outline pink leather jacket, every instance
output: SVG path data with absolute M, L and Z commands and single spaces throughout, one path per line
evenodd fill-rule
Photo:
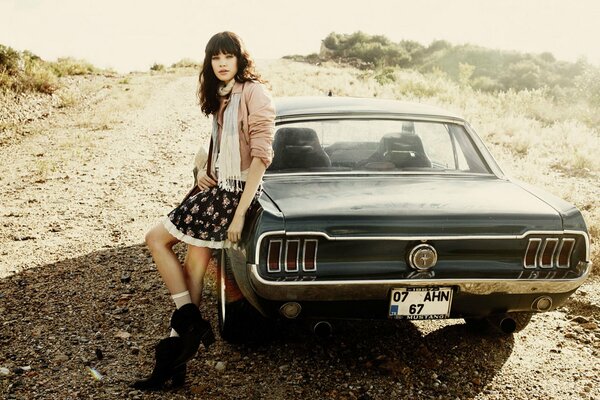
M 253 81 L 249 81 L 244 83 L 235 82 L 232 93 L 242 93 L 242 100 L 239 108 L 238 123 L 238 130 L 240 138 L 241 171 L 246 171 L 250 166 L 253 157 L 259 157 L 267 167 L 271 164 L 273 156 L 272 145 L 275 127 L 275 109 L 273 101 L 269 93 L 263 84 Z M 217 114 L 217 120 L 220 134 L 222 123 L 223 113 L 229 99 L 223 99 L 219 110 Z

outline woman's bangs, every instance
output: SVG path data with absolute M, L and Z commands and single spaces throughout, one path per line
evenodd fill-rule
M 207 45 L 206 54 L 210 57 L 220 54 L 220 53 L 237 55 L 239 51 L 238 47 L 232 39 L 226 36 L 219 36 L 210 41 Z

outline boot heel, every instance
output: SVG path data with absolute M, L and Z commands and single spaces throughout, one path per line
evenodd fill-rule
M 172 386 L 173 388 L 182 386 L 185 384 L 186 374 L 186 364 L 182 364 L 182 365 L 174 369 L 172 379 Z
M 140 390 L 159 390 L 163 389 L 165 384 L 169 379 L 173 379 L 178 369 L 173 367 L 173 355 L 181 352 L 183 348 L 180 337 L 170 337 L 159 341 L 155 348 L 155 366 L 150 376 L 144 379 L 137 380 L 130 385 L 130 387 Z M 185 381 L 185 369 L 182 376 Z
M 215 337 L 213 331 L 210 329 L 201 337 L 201 341 L 204 345 L 207 350 L 211 344 L 212 345 L 215 341 Z

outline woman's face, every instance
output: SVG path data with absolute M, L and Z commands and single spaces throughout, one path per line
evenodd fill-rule
M 237 64 L 237 57 L 232 54 L 227 54 L 219 53 L 219 54 L 212 56 L 212 61 L 211 61 L 214 74 L 220 80 L 227 83 L 234 78 L 238 71 Z

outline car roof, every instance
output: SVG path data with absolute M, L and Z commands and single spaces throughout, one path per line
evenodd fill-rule
M 394 115 L 428 117 L 447 119 L 452 119 L 464 121 L 462 117 L 447 110 L 426 104 L 385 99 L 352 97 L 322 96 L 299 96 L 297 97 L 280 97 L 275 99 L 275 103 L 277 112 L 277 118 L 282 119 L 294 116 L 323 115 L 350 115 L 373 114 L 390 114 Z

